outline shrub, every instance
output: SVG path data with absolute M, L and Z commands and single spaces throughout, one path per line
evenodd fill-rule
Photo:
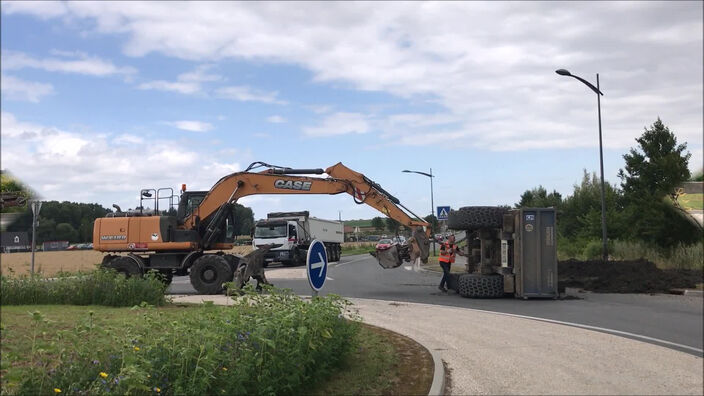
M 316 297 L 309 303 L 288 292 L 269 289 L 271 295 L 263 296 L 255 294 L 250 288 L 245 296 L 237 298 L 233 306 L 216 306 L 212 304 L 182 309 L 136 309 L 133 320 L 117 322 L 116 326 L 93 326 L 93 312 L 73 331 L 64 331 L 58 339 L 63 343 L 52 364 L 39 365 L 23 364 L 14 366 L 28 370 L 21 383 L 7 393 L 28 394 L 47 394 L 55 387 L 66 393 L 89 394 L 201 394 L 205 395 L 236 394 L 302 394 L 312 380 L 323 378 L 339 365 L 353 348 L 358 322 L 343 319 L 349 303 L 336 296 Z M 40 334 L 50 327 L 36 311 L 33 315 L 36 324 L 32 334 Z M 24 359 L 33 362 L 42 361 L 32 346 L 32 354 Z
M 76 305 L 133 306 L 145 302 L 152 305 L 163 305 L 165 301 L 164 294 L 166 287 L 157 274 L 148 274 L 143 277 L 134 277 L 128 278 L 113 271 L 97 270 L 89 273 L 63 274 L 56 278 L 25 277 L 14 279 L 0 277 L 0 304 L 5 305 L 69 304 Z

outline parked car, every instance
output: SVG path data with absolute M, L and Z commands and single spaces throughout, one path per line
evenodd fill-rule
M 397 236 L 392 239 L 392 242 L 402 245 L 406 243 L 407 241 L 405 237 L 403 236 Z
M 380 239 L 376 245 L 376 249 L 386 249 L 390 248 L 393 243 L 390 239 Z

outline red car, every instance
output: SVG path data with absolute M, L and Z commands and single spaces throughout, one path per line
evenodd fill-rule
M 380 239 L 376 246 L 376 249 L 380 249 L 382 250 L 390 248 L 392 244 L 392 241 L 389 239 Z

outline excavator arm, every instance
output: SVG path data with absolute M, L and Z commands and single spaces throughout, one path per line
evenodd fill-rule
M 354 171 L 339 163 L 325 169 L 296 169 L 272 166 L 264 163 L 254 163 L 244 171 L 231 174 L 220 179 L 211 189 L 197 208 L 184 221 L 184 228 L 193 229 L 204 219 L 208 224 L 204 238 L 207 244 L 209 239 L 213 237 L 219 226 L 220 216 L 228 205 L 232 205 L 241 197 L 258 194 L 324 194 L 333 195 L 344 193 L 351 195 L 355 203 L 369 205 L 385 215 L 414 230 L 414 236 L 421 246 L 421 255 L 423 262 L 427 260 L 427 241 L 431 232 L 430 225 L 401 204 L 399 200 L 386 191 L 379 185 L 360 173 Z M 377 252 L 377 257 L 383 267 L 388 268 L 400 265 L 399 255 L 397 250 L 394 257 L 378 257 L 381 256 L 394 256 L 394 252 Z M 324 174 L 329 177 L 319 177 L 301 176 L 307 174 Z M 258 167 L 268 168 L 259 172 L 251 172 Z

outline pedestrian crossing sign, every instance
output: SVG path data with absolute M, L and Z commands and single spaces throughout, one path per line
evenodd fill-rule
M 446 220 L 448 219 L 448 215 L 450 211 L 450 206 L 438 206 L 437 209 L 437 219 L 440 220 Z

